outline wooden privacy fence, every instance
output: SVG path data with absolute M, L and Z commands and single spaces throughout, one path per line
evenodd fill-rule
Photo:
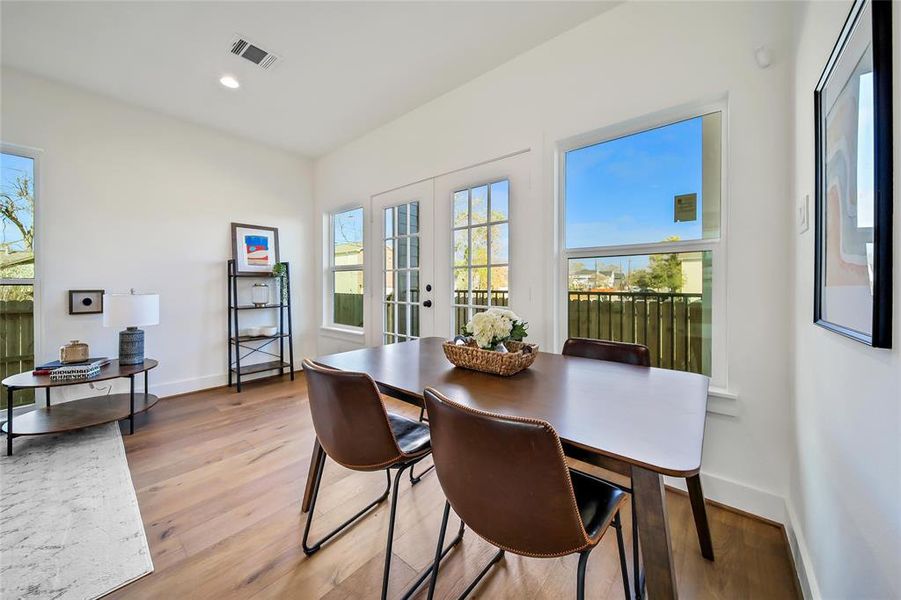
M 33 301 L 0 301 L 0 379 L 23 372 L 34 370 L 34 328 Z M 34 401 L 34 390 L 23 390 L 15 393 L 14 406 L 28 404 Z M 2 397 L 0 405 L 6 407 L 6 389 L 3 385 L 2 390 Z
M 701 294 L 640 292 L 569 292 L 568 303 L 568 337 L 581 337 L 638 343 L 648 346 L 651 352 L 652 366 L 702 373 L 709 369 L 705 362 L 703 338 L 704 309 Z
M 642 292 L 582 292 L 570 291 L 568 295 L 568 336 L 640 343 L 650 347 L 653 366 L 700 373 L 709 372 L 709 351 L 705 353 L 704 336 L 704 305 L 701 294 Z M 363 296 L 355 294 L 336 294 L 335 303 L 336 321 L 362 325 L 363 309 Z M 490 306 L 508 306 L 508 291 L 471 290 L 471 303 L 477 307 Z M 454 323 L 457 330 L 469 320 L 468 307 L 454 306 Z M 467 304 L 468 292 L 460 291 L 454 293 L 454 305 Z M 392 320 L 389 331 L 393 331 L 393 314 L 386 317 Z
M 363 327 L 364 294 L 336 293 L 334 296 L 334 322 L 354 326 Z

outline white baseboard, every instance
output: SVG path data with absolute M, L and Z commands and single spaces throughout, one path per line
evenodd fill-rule
M 786 500 L 787 523 L 785 525 L 785 530 L 802 594 L 805 600 L 818 600 L 822 598 L 816 578 L 806 540 L 800 527 L 797 515 L 791 502 Z
M 782 524 L 786 523 L 785 499 L 781 496 L 719 476 L 702 472 L 701 479 L 705 498 L 736 509 Z M 666 485 L 682 490 L 686 490 L 685 480 L 666 477 L 665 481 Z

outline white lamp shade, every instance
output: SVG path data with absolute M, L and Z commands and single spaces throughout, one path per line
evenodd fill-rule
M 137 327 L 159 324 L 159 294 L 103 294 L 103 326 L 108 327 Z

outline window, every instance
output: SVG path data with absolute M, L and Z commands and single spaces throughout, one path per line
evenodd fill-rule
M 363 327 L 364 301 L 364 279 L 363 270 L 364 260 L 363 237 L 363 208 L 357 208 L 333 214 L 331 243 L 332 247 L 331 269 L 331 280 L 333 296 L 332 311 L 332 322 L 337 325 L 356 327 Z
M 383 342 L 387 344 L 415 339 L 420 335 L 419 307 L 420 253 L 419 201 L 413 201 L 384 209 L 385 226 L 384 257 L 385 294 L 383 329 Z
M 0 329 L 3 333 L 0 348 L 0 379 L 34 369 L 34 294 L 35 272 L 34 240 L 35 190 L 35 158 L 14 153 L 2 152 L 0 156 Z M 34 392 L 23 390 L 15 393 L 14 405 L 33 404 Z M 7 396 L 4 388 L 0 402 L 5 406 Z
M 507 306 L 509 302 L 509 180 L 502 180 L 488 184 L 456 191 L 453 198 L 453 281 L 454 332 L 459 332 L 474 313 L 483 311 L 492 306 Z
M 650 347 L 653 366 L 711 375 L 715 326 L 714 289 L 719 289 L 720 216 L 722 136 L 722 113 L 717 111 L 586 146 L 576 147 L 563 152 L 564 256 L 567 281 L 566 328 L 568 336 L 640 343 Z

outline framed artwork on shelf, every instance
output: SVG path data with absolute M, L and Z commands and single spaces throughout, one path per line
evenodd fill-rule
M 233 257 L 235 261 L 236 273 L 240 275 L 264 274 L 271 273 L 273 268 L 279 261 L 278 234 L 278 228 L 237 223 L 231 223 L 233 250 Z
M 880 0 L 856 0 L 815 89 L 815 167 L 816 177 L 814 322 L 825 328 L 874 347 L 891 348 L 892 280 L 892 96 L 891 2 Z
M 103 300 L 104 290 L 69 290 L 68 295 L 68 312 L 70 315 L 83 314 L 103 314 Z

